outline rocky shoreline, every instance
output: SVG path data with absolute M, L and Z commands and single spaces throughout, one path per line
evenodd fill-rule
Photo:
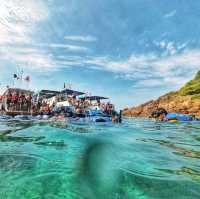
M 161 107 L 166 109 L 169 112 L 173 112 L 185 114 L 193 115 L 197 117 L 200 117 L 200 101 L 199 97 L 200 91 L 200 73 L 199 71 L 194 80 L 192 80 L 189 82 L 177 92 L 171 92 L 158 98 L 157 100 L 152 100 L 143 104 L 139 106 L 126 109 L 124 109 L 123 114 L 124 116 L 129 117 L 150 117 L 151 113 L 156 109 Z

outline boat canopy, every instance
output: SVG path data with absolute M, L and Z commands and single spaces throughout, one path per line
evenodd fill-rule
M 73 95 L 77 96 L 85 94 L 85 93 L 82 92 L 69 89 L 65 89 L 61 91 L 62 94 Z
M 97 100 L 110 99 L 105 97 L 99 96 L 87 96 L 80 99 L 84 100 L 88 100 L 92 101 Z
M 39 92 L 39 96 L 45 98 L 50 98 L 55 96 L 61 93 L 59 91 L 47 90 L 42 90 Z
M 28 90 L 17 88 L 8 88 L 3 95 L 7 95 L 5 94 L 10 93 L 16 92 L 28 94 L 32 94 L 35 92 Z
M 60 102 L 57 102 L 56 106 L 59 107 L 63 107 L 61 106 L 67 107 L 71 106 L 70 105 L 68 101 L 64 101 Z

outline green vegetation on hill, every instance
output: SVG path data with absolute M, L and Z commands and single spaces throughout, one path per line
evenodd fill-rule
M 180 89 L 179 94 L 181 95 L 188 96 L 186 95 L 191 95 L 193 99 L 200 99 L 200 71 L 199 71 L 194 79 L 188 82 L 188 84 L 187 82 L 185 86 Z

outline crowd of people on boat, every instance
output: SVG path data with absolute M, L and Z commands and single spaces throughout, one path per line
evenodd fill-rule
M 25 111 L 29 111 L 30 113 L 32 106 L 32 93 L 26 94 L 23 92 L 13 91 L 15 92 L 8 92 L 5 96 L 1 96 L 0 99 L 2 101 L 6 100 L 6 108 L 5 105 L 2 105 L 1 109 L 3 109 L 7 108 L 7 110 L 12 111 L 18 111 L 20 110 Z
M 7 95 L 3 97 L 1 97 L 1 100 L 5 100 L 6 102 L 7 109 L 10 111 L 20 111 L 37 112 L 47 114 L 51 114 L 51 112 L 56 109 L 56 105 L 55 101 L 52 105 L 48 104 L 46 100 L 41 99 L 37 101 L 34 101 L 32 95 L 30 94 L 26 94 L 22 92 L 21 93 L 16 91 L 15 92 L 11 92 L 7 93 Z M 102 112 L 106 114 L 111 115 L 115 109 L 114 105 L 109 102 L 105 103 L 101 103 L 101 102 L 97 100 L 97 102 L 93 103 L 89 100 L 85 100 L 73 98 L 68 97 L 67 100 L 70 106 L 74 108 L 74 112 L 78 114 L 81 114 L 85 112 L 85 110 L 89 109 L 96 110 L 102 110 Z M 61 106 L 60 109 L 62 112 L 66 112 L 64 107 Z M 5 107 L 3 108 L 1 109 L 5 109 Z
M 98 116 L 107 117 L 111 117 L 113 118 L 119 116 L 115 109 L 114 105 L 109 102 L 106 103 L 101 101 L 98 98 L 94 100 L 89 99 L 86 97 L 81 98 L 74 95 L 57 95 L 54 99 L 52 104 L 51 98 L 39 97 L 39 95 L 34 95 L 30 92 L 26 92 L 15 90 L 9 90 L 6 94 L 0 98 L 1 105 L 0 110 L 2 112 L 8 112 L 16 114 L 25 114 L 36 115 L 52 117 L 56 116 L 71 117 L 84 118 L 91 115 L 98 114 Z
M 79 112 L 83 112 L 83 111 L 88 109 L 97 110 L 101 110 L 106 114 L 107 114 L 111 115 L 112 113 L 115 109 L 114 105 L 109 102 L 105 103 L 98 100 L 97 101 L 96 103 L 92 103 L 92 101 L 91 100 L 83 99 L 85 100 L 81 99 L 77 99 L 73 98 L 72 100 L 70 97 L 68 101 L 71 106 L 75 107 L 75 111 L 79 113 Z
M 52 105 L 48 104 L 45 100 L 43 102 L 37 103 L 38 109 L 41 114 L 52 114 L 57 113 L 57 114 L 61 113 L 66 114 L 64 113 L 68 113 L 68 114 L 72 112 L 80 116 L 86 115 L 88 110 L 95 110 L 100 111 L 104 114 L 109 115 L 114 115 L 115 113 L 115 109 L 114 105 L 109 102 L 105 103 L 101 103 L 99 100 L 97 103 L 93 103 L 89 100 L 85 100 L 73 98 L 67 98 L 67 103 L 68 101 L 69 105 L 68 107 L 62 106 L 64 105 L 58 106 L 57 107 L 55 101 Z

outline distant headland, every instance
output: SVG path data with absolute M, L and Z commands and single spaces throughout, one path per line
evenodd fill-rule
M 152 111 L 156 109 L 161 107 L 166 109 L 169 112 L 175 112 L 184 114 L 188 114 L 200 117 L 200 71 L 196 74 L 195 78 L 184 85 L 179 91 L 173 92 L 168 93 L 160 97 L 156 100 L 152 100 L 136 107 L 128 108 L 129 109 L 124 109 L 123 114 L 124 116 L 133 117 L 148 117 L 151 115 Z

